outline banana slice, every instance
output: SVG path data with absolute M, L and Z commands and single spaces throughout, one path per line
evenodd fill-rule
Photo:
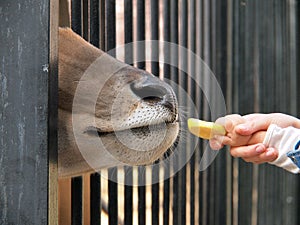
M 210 139 L 215 135 L 220 135 L 222 136 L 226 134 L 226 132 L 225 128 L 221 125 L 211 122 L 204 121 L 192 118 L 189 118 L 188 121 L 188 128 L 191 133 L 201 138 L 206 139 Z

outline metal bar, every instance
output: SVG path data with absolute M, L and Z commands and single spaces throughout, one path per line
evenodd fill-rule
M 170 0 L 164 0 L 163 5 L 164 9 L 163 20 L 163 25 L 164 29 L 163 37 L 165 42 L 170 42 Z M 164 78 L 169 79 L 170 79 L 170 65 L 165 63 L 164 66 L 164 75 L 163 73 Z M 167 59 L 171 58 L 170 57 L 170 49 L 169 49 L 166 47 L 164 47 L 164 58 Z M 163 60 L 165 61 L 167 60 Z
M 159 1 L 157 0 L 152 0 L 151 3 L 151 39 L 154 40 L 159 40 Z M 151 51 L 152 62 L 151 63 L 151 71 L 153 75 L 159 76 L 159 49 L 158 45 L 154 45 L 156 46 L 152 46 Z
M 145 167 L 141 166 L 139 166 L 138 169 L 138 225 L 142 225 L 146 224 L 146 191 L 145 182 L 146 182 L 145 178 L 146 174 Z
M 169 224 L 169 220 L 170 212 L 169 214 L 170 206 L 170 168 L 164 168 L 164 174 L 163 191 L 163 224 Z
M 167 165 L 164 169 L 164 173 L 163 192 L 163 224 L 169 224 L 169 220 L 170 214 L 169 212 L 170 208 L 170 169 Z M 163 3 L 163 32 L 164 30 L 163 37 L 165 42 L 169 42 L 170 40 L 170 0 L 164 0 Z M 164 63 L 164 72 L 163 77 L 167 79 L 170 79 L 170 65 L 166 63 Z M 164 48 L 164 55 L 165 61 L 170 58 L 170 49 L 168 49 L 165 45 Z
M 125 212 L 124 219 L 124 224 L 132 225 L 133 223 L 133 186 L 132 188 L 133 182 L 133 169 L 130 167 L 124 167 L 125 175 L 125 187 L 124 192 L 125 204 L 124 202 L 125 208 L 124 207 Z
M 186 194 L 187 188 L 186 184 L 187 180 L 186 173 L 186 163 L 185 165 L 188 150 L 187 149 L 186 143 L 181 143 L 183 144 L 179 144 L 180 158 L 179 157 L 180 163 L 184 165 L 182 169 L 179 171 L 180 181 L 178 190 L 180 190 L 179 195 L 180 213 L 179 220 L 179 224 L 186 224 Z M 187 99 L 185 99 L 185 94 L 188 90 L 187 74 L 188 70 L 188 56 L 186 51 L 182 51 L 184 52 L 179 52 L 179 61 L 181 70 L 179 73 L 179 84 L 182 89 L 178 91 L 179 95 L 178 97 L 179 101 L 179 104 L 187 107 Z M 179 43 L 181 47 L 188 48 L 188 5 L 187 1 L 181 1 L 180 6 L 180 14 L 179 18 L 180 18 L 178 26 L 179 28 Z
M 138 220 L 138 224 L 140 225 L 144 225 L 146 222 L 146 210 L 145 181 L 145 168 L 141 166 L 142 167 L 138 167 Z M 137 41 L 141 41 L 145 40 L 145 0 L 144 0 L 137 1 Z M 145 69 L 145 62 L 140 59 L 143 59 L 145 55 L 145 49 L 146 48 L 142 47 L 136 50 L 137 52 L 137 67 L 141 69 Z
M 144 41 L 145 39 L 145 0 L 141 0 L 137 1 L 137 41 Z M 141 69 L 145 69 L 146 63 L 140 59 L 145 59 L 145 49 L 144 47 L 140 47 L 136 50 L 137 52 L 137 67 Z
M 56 167 L 56 136 L 55 99 L 49 98 L 49 94 L 55 92 L 55 85 L 57 80 L 56 47 L 55 39 L 49 40 L 49 36 L 54 39 L 57 28 L 55 20 L 49 21 L 50 15 L 49 11 L 56 8 L 50 0 L 34 1 L 21 0 L 23 1 L 1 1 L 0 6 L 1 11 L 0 16 L 0 38 L 1 49 L 0 56 L 1 60 L 0 65 L 0 162 L 0 224 L 49 224 L 49 205 L 55 207 L 55 202 L 47 202 L 55 200 L 54 196 L 50 196 L 50 191 L 55 191 L 55 186 L 49 189 L 49 185 L 58 185 L 55 175 Z M 49 56 L 49 46 L 50 42 L 52 48 Z M 49 177 L 56 179 L 49 183 Z M 51 11 L 51 16 L 58 15 Z M 50 147 L 49 142 L 53 141 Z M 49 112 L 54 113 L 49 116 Z
M 132 0 L 124 0 L 124 28 L 125 44 L 130 43 L 133 41 L 133 9 Z M 132 45 L 125 45 L 125 62 L 129 64 L 133 65 L 133 50 Z
M 105 51 L 110 51 L 110 50 L 115 48 L 116 44 L 116 4 L 115 0 L 106 0 L 105 5 L 105 21 L 106 25 L 105 27 L 106 33 L 106 37 L 105 41 L 106 47 Z
M 90 21 L 89 14 L 89 2 L 88 0 L 84 0 L 82 3 L 82 35 L 85 40 L 89 41 L 89 19 Z
M 178 10 L 178 2 L 176 1 L 171 1 L 170 8 L 170 42 L 174 44 L 179 44 L 179 36 L 178 17 L 179 17 Z M 179 83 L 178 76 L 178 48 L 174 47 L 176 48 L 173 48 L 170 56 L 172 65 L 170 69 L 172 70 L 170 72 L 171 80 L 177 84 Z
M 105 27 L 104 31 L 105 41 L 105 51 L 109 51 L 115 48 L 116 44 L 116 4 L 115 0 L 106 0 L 104 4 L 105 8 L 104 16 L 105 20 Z M 118 223 L 118 186 L 116 182 L 117 180 L 118 175 L 117 168 L 110 168 L 112 169 L 108 169 L 108 190 L 109 194 L 108 203 L 108 208 L 109 224 L 113 225 L 117 225 Z M 112 53 L 111 54 L 112 56 L 116 56 Z
M 170 8 L 170 32 L 171 30 L 170 41 L 171 43 L 178 44 L 179 37 L 179 29 L 178 24 L 179 26 L 178 19 L 179 15 L 178 10 L 178 2 L 176 1 L 171 1 Z M 180 210 L 180 197 L 179 195 L 180 189 L 179 183 L 180 185 L 180 178 L 178 173 L 176 173 L 173 178 L 173 225 L 181 224 L 180 223 L 180 216 L 182 212 Z M 179 84 L 178 73 L 178 68 L 179 64 L 178 59 L 178 50 L 176 47 L 171 49 L 171 56 L 170 54 L 171 60 L 170 75 L 171 79 L 175 84 Z M 176 168 L 179 162 L 178 163 L 178 158 L 177 156 L 174 160 L 174 169 Z M 177 87 L 173 85 L 174 91 L 178 93 L 178 89 Z
M 191 0 L 189 5 L 188 8 L 188 32 L 190 35 L 188 37 L 189 50 L 193 52 L 194 53 L 196 53 L 196 11 L 196 4 L 195 0 Z M 196 191 L 195 178 L 196 180 L 195 171 L 196 170 L 195 161 L 196 153 L 194 152 L 190 160 L 190 186 L 190 203 L 189 201 L 190 209 L 190 225 L 192 225 L 196 224 L 195 217 L 195 205 Z M 195 81 L 191 78 L 196 76 L 195 75 L 196 69 L 195 60 L 196 62 L 195 57 L 190 57 L 189 60 L 189 67 L 188 88 L 188 92 L 194 104 L 196 103 L 195 98 L 196 100 L 196 94 Z M 190 151 L 194 150 L 192 145 L 188 145 L 187 147 Z M 188 135 L 188 141 L 192 137 Z M 188 105 L 189 108 L 192 108 L 192 106 Z M 192 143 L 194 142 L 189 142 Z
M 152 195 L 152 214 L 151 212 L 152 218 L 152 225 L 158 225 L 159 223 L 159 212 L 160 208 L 159 203 L 159 183 L 157 183 L 159 176 L 159 168 L 155 166 L 152 170 L 152 182 L 154 182 L 152 185 L 151 189 Z M 153 0 L 150 5 L 151 9 L 151 39 L 154 40 L 158 40 L 159 38 L 159 1 L 157 0 Z M 151 71 L 155 76 L 159 76 L 159 49 L 158 45 L 155 45 L 151 47 L 151 55 L 152 59 L 151 66 Z
M 73 31 L 80 35 L 82 34 L 82 0 L 72 0 L 71 3 L 71 27 Z
M 94 173 L 96 174 L 92 174 L 90 178 L 90 220 L 92 225 L 100 225 L 101 223 L 101 177 L 99 173 Z
M 108 169 L 108 180 L 109 178 L 108 185 L 108 210 L 109 224 L 112 225 L 118 225 L 118 185 L 115 181 L 117 180 L 117 168 L 111 168 L 113 169 Z
M 125 204 L 124 211 L 124 224 L 132 225 L 133 223 L 133 186 L 132 188 L 133 182 L 133 171 L 132 167 L 124 167 L 125 177 L 125 184 L 124 195 L 125 201 L 124 206 Z M 133 40 L 133 7 L 132 0 L 124 0 L 124 38 L 125 44 L 131 43 Z M 125 45 L 125 62 L 129 64 L 133 65 L 133 50 L 132 45 Z
M 99 47 L 104 51 L 105 51 L 106 45 L 106 9 L 105 4 L 106 6 L 105 0 L 100 0 L 99 7 L 99 17 L 100 21 L 99 28 L 100 32 L 99 36 L 100 40 Z
M 100 46 L 100 29 L 99 31 L 100 25 L 100 16 L 99 18 L 100 13 L 99 10 L 100 4 L 98 0 L 90 0 L 90 43 L 99 48 Z
M 152 196 L 152 211 L 151 216 L 152 214 L 152 225 L 158 225 L 159 223 L 159 212 L 160 208 L 159 201 L 159 183 L 157 182 L 159 177 L 159 167 L 154 167 L 152 170 L 152 182 L 156 182 L 154 183 L 153 183 L 151 188 Z
M 83 195 L 82 188 L 82 177 L 76 177 L 71 179 L 71 207 L 72 205 L 71 214 L 71 221 L 72 225 L 80 225 L 83 223 L 83 219 L 82 215 L 83 209 L 82 210 L 83 205 L 82 202 Z

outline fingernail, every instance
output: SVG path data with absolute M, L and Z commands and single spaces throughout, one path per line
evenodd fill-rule
M 265 151 L 265 148 L 262 146 L 260 145 L 256 147 L 256 151 L 257 153 L 261 153 Z

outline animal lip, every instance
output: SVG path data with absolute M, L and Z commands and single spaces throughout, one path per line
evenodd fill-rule
M 125 132 L 130 130 L 131 131 L 134 133 L 142 132 L 144 133 L 150 130 L 150 126 L 160 126 L 164 124 L 175 124 L 179 122 L 176 118 L 175 120 L 171 121 L 167 121 L 164 123 L 151 124 L 143 126 L 129 128 L 120 130 L 106 131 L 94 126 L 90 126 L 83 132 L 91 136 L 103 136 L 116 133 L 117 132 Z

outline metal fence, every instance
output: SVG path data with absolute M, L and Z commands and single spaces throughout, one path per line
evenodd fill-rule
M 56 206 L 56 159 L 55 155 L 56 141 L 56 127 L 57 87 L 55 58 L 56 36 L 55 29 L 58 10 L 55 1 L 0 1 L 1 60 L 0 75 L 1 82 L 0 147 L 0 224 L 57 224 L 56 210 L 60 209 L 59 216 L 60 224 L 218 224 L 236 225 L 275 224 L 299 225 L 299 178 L 271 165 L 253 165 L 231 157 L 225 149 L 220 152 L 208 169 L 199 172 L 199 162 L 204 150 L 205 143 L 200 142 L 189 162 L 172 177 L 150 186 L 121 185 L 105 179 L 123 175 L 126 169 L 126 178 L 134 185 L 137 179 L 146 178 L 142 170 L 127 168 L 104 170 L 100 173 L 60 181 L 59 207 Z M 199 55 L 210 67 L 218 80 L 225 96 L 228 113 L 275 112 L 285 112 L 299 117 L 299 92 L 297 88 L 299 82 L 299 17 L 300 3 L 296 0 L 281 1 L 277 0 L 229 0 L 225 1 L 207 0 L 198 1 L 142 0 L 106 1 L 90 0 L 71 0 L 71 28 L 95 45 L 107 51 L 119 44 L 148 39 L 161 40 L 178 44 Z M 209 87 L 211 100 L 214 100 L 215 90 L 213 84 L 203 79 L 203 75 L 192 59 L 183 54 L 179 49 L 170 56 L 176 62 L 188 65 L 188 73 L 166 63 L 150 62 L 133 63 L 137 67 L 149 70 L 155 75 L 172 80 L 188 92 L 195 104 L 201 118 L 211 121 L 211 109 L 203 91 L 188 74 L 196 74 L 197 81 Z M 127 62 L 133 62 L 135 55 L 147 54 L 147 48 L 134 50 L 134 54 L 127 54 L 121 59 Z M 178 148 L 180 152 L 192 152 L 192 146 L 188 143 Z M 150 178 L 161 171 L 146 171 Z M 181 105 L 184 101 L 179 92 L 178 98 Z M 166 177 L 171 170 L 166 169 L 162 172 Z M 163 57 L 171 53 L 161 50 Z M 182 153 L 181 158 L 188 157 Z

